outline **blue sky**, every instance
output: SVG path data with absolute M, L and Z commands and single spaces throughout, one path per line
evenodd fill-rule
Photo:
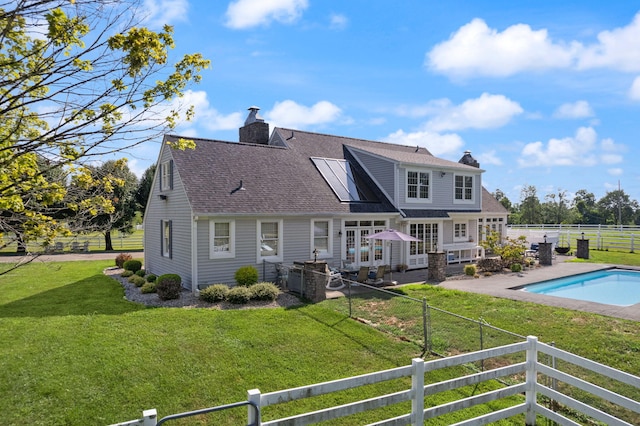
M 174 26 L 176 43 L 175 56 L 198 51 L 212 61 L 212 67 L 204 72 L 202 83 L 191 88 L 182 101 L 196 105 L 196 121 L 179 126 L 176 134 L 234 141 L 251 105 L 260 106 L 262 116 L 273 126 L 426 147 L 436 156 L 456 161 L 469 149 L 484 170 L 483 183 L 489 191 L 502 190 L 512 202 L 519 202 L 523 185 L 535 185 L 541 201 L 548 192 L 566 191 L 571 198 L 577 190 L 586 189 L 599 198 L 620 185 L 633 199 L 640 200 L 640 169 L 637 165 L 640 129 L 640 6 L 635 2 L 565 1 L 411 1 L 244 0 L 224 1 L 188 0 L 145 0 L 150 27 L 166 22 Z M 130 167 L 139 174 L 157 159 L 160 142 L 130 151 Z

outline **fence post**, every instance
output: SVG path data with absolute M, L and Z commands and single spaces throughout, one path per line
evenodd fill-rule
M 480 350 L 482 350 L 484 349 L 483 338 L 483 320 L 481 317 L 479 321 L 480 341 Z M 480 361 L 481 365 L 481 371 L 484 371 L 484 358 Z
M 533 336 L 528 336 L 527 338 L 528 346 L 526 354 L 526 392 L 525 390 L 526 407 L 525 424 L 528 426 L 534 426 L 536 419 L 536 409 L 537 365 L 537 337 Z
M 635 234 L 631 233 L 631 248 L 630 252 L 633 253 L 634 253 L 634 235 Z
M 424 387 L 425 383 L 424 379 L 425 369 L 425 361 L 419 358 L 414 358 L 412 361 L 412 404 L 411 425 L 424 425 Z
M 248 424 L 251 425 L 261 426 L 261 393 L 259 389 L 253 389 L 248 391 L 247 392 L 247 401 L 255 404 L 256 407 L 258 407 L 257 414 L 255 409 L 250 405 L 248 407 Z
M 423 297 L 422 301 L 422 305 L 423 333 L 424 345 L 423 349 L 425 353 L 430 349 L 430 344 L 428 343 L 429 337 L 427 318 L 428 311 L 426 310 L 428 309 L 426 301 L 426 297 Z
M 157 423 L 157 413 L 156 409 L 151 409 L 147 410 L 143 410 L 143 426 L 155 426 Z

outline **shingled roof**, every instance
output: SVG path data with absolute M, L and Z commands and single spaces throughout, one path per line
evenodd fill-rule
M 400 213 L 373 183 L 367 174 L 352 162 L 356 171 L 375 195 L 372 200 L 365 202 L 341 202 L 316 168 L 311 158 L 351 159 L 352 151 L 363 151 L 405 164 L 418 164 L 453 169 L 479 171 L 470 166 L 434 157 L 427 149 L 281 128 L 275 128 L 271 138 L 271 145 L 192 138 L 196 145 L 195 149 L 179 150 L 170 148 L 175 165 L 174 169 L 183 183 L 194 214 L 202 215 L 211 214 L 248 214 L 308 215 L 351 213 Z M 498 208 L 485 198 L 483 191 L 483 207 Z M 164 141 L 176 141 L 180 136 L 166 135 Z M 243 190 L 233 191 L 240 186 L 241 180 Z M 496 204 L 505 209 L 489 195 Z
M 355 212 L 368 213 L 397 212 L 395 208 L 380 193 L 377 201 L 369 202 L 347 203 L 340 202 L 307 155 L 286 147 L 191 138 L 196 143 L 196 149 L 179 150 L 171 148 L 176 172 L 183 183 L 194 214 L 295 214 L 330 214 Z M 179 136 L 165 136 L 165 141 L 175 141 Z M 240 180 L 244 190 L 232 191 L 240 186 Z

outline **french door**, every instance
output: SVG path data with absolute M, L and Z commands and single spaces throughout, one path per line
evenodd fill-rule
M 370 240 L 367 236 L 385 230 L 387 226 L 386 221 L 382 220 L 362 220 L 360 221 L 345 221 L 344 227 L 345 231 L 344 246 L 345 244 L 345 258 L 347 262 L 357 266 L 376 266 L 384 264 L 387 256 L 383 240 Z
M 427 253 L 437 249 L 438 239 L 438 230 L 439 228 L 437 223 L 415 223 L 409 225 L 409 234 L 414 237 L 419 239 L 421 241 L 415 242 L 410 242 L 409 246 L 408 265 L 410 268 L 423 267 L 427 267 Z

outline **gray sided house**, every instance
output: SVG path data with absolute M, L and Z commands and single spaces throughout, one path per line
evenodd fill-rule
M 145 268 L 154 274 L 177 273 L 182 277 L 183 285 L 192 291 L 216 283 L 234 284 L 234 273 L 240 266 L 253 265 L 262 271 L 263 265 L 286 264 L 318 258 L 337 268 L 348 262 L 353 267 L 406 264 L 410 269 L 427 267 L 427 252 L 445 250 L 449 263 L 471 261 L 484 255 L 478 244 L 487 226 L 502 233 L 506 232 L 507 212 L 482 186 L 482 170 L 468 151 L 458 163 L 434 157 L 427 149 L 281 128 L 269 132 L 269 125 L 257 115 L 258 108 L 252 107 L 244 126 L 240 130 L 240 142 L 194 139 L 196 149 L 176 150 L 168 143 L 180 137 L 165 135 L 145 216 Z M 366 236 L 389 228 L 396 229 L 418 238 L 421 242 L 370 241 Z M 272 281 L 275 277 L 265 276 L 260 278 Z

